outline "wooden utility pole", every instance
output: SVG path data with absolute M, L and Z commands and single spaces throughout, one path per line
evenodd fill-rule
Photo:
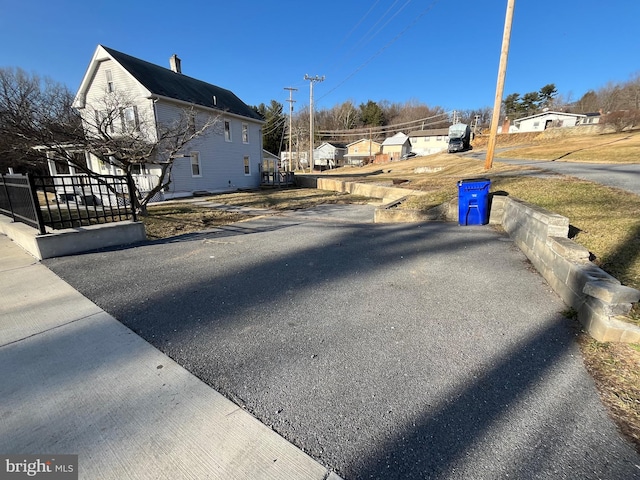
M 487 148 L 487 153 L 485 163 L 485 170 L 491 169 L 492 165 L 496 142 L 497 131 L 502 101 L 509 48 L 510 44 L 511 28 L 515 4 L 515 0 L 508 0 L 503 37 L 496 90 L 489 140 Z
M 292 150 L 292 121 L 293 103 L 296 101 L 292 99 L 293 91 L 297 91 L 297 88 L 289 87 L 285 87 L 284 89 L 289 91 L 289 99 L 287 100 L 289 103 L 289 143 L 288 147 L 289 157 L 289 171 L 294 171 L 293 163 Z
M 313 159 L 314 141 L 314 121 L 313 98 L 313 86 L 314 82 L 320 82 L 324 81 L 325 77 L 324 76 L 320 77 L 317 75 L 314 77 L 310 77 L 309 75 L 305 74 L 304 80 L 310 81 L 310 148 L 310 157 L 309 159 L 310 173 L 313 173 L 314 163 Z

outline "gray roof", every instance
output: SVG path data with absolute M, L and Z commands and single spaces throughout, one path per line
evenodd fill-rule
M 408 136 L 411 137 L 415 137 L 438 136 L 448 136 L 449 132 L 448 128 L 443 128 L 439 129 L 421 130 L 410 132 Z
M 263 120 L 259 114 L 241 100 L 231 91 L 179 73 L 103 46 L 103 48 L 139 82 L 153 94 L 203 106 L 258 120 Z M 212 104 L 215 96 L 216 105 Z

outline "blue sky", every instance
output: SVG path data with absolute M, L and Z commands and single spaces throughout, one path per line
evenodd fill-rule
M 234 91 L 247 104 L 269 103 L 273 99 L 285 104 L 289 94 L 283 87 L 299 88 L 294 95 L 296 111 L 309 104 L 309 82 L 304 80 L 304 74 L 325 76 L 325 82 L 314 84 L 316 108 L 329 108 L 350 99 L 357 105 L 368 100 L 399 102 L 414 100 L 449 110 L 480 108 L 493 105 L 507 0 L 325 0 L 318 2 L 281 0 L 207 1 L 174 1 L 0 0 L 0 67 L 20 67 L 66 84 L 73 92 L 77 90 L 96 46 L 101 44 L 165 67 L 174 52 L 182 59 L 183 73 Z M 600 88 L 610 82 L 623 82 L 640 72 L 640 36 L 638 32 L 640 0 L 516 0 L 505 94 L 535 92 L 548 83 L 555 83 L 560 94 L 577 101 L 587 90 Z

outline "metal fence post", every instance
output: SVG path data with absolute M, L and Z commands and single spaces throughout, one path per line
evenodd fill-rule
M 1 174 L 0 176 L 2 180 L 2 184 L 4 189 L 6 199 L 8 203 L 9 210 L 11 213 L 12 221 L 15 222 L 16 220 L 15 214 L 13 210 L 13 207 L 11 201 L 11 197 L 7 188 L 4 174 Z
M 27 173 L 26 175 L 29 187 L 29 191 L 31 195 L 32 204 L 37 221 L 40 234 L 42 235 L 46 234 L 45 226 L 39 201 L 37 196 L 37 192 L 35 182 L 32 176 Z M 46 196 L 46 190 L 42 189 L 45 196 Z
M 127 175 L 127 184 L 129 192 L 132 215 L 133 221 L 136 222 L 137 220 L 137 215 L 134 200 L 134 184 L 133 179 L 131 175 Z

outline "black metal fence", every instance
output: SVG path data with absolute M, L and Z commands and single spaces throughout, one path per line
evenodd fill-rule
M 73 228 L 103 223 L 115 222 L 132 219 L 137 220 L 132 197 L 134 191 L 125 176 L 74 176 L 0 175 L 0 213 L 38 229 L 40 234 L 46 234 L 46 227 L 53 229 Z

